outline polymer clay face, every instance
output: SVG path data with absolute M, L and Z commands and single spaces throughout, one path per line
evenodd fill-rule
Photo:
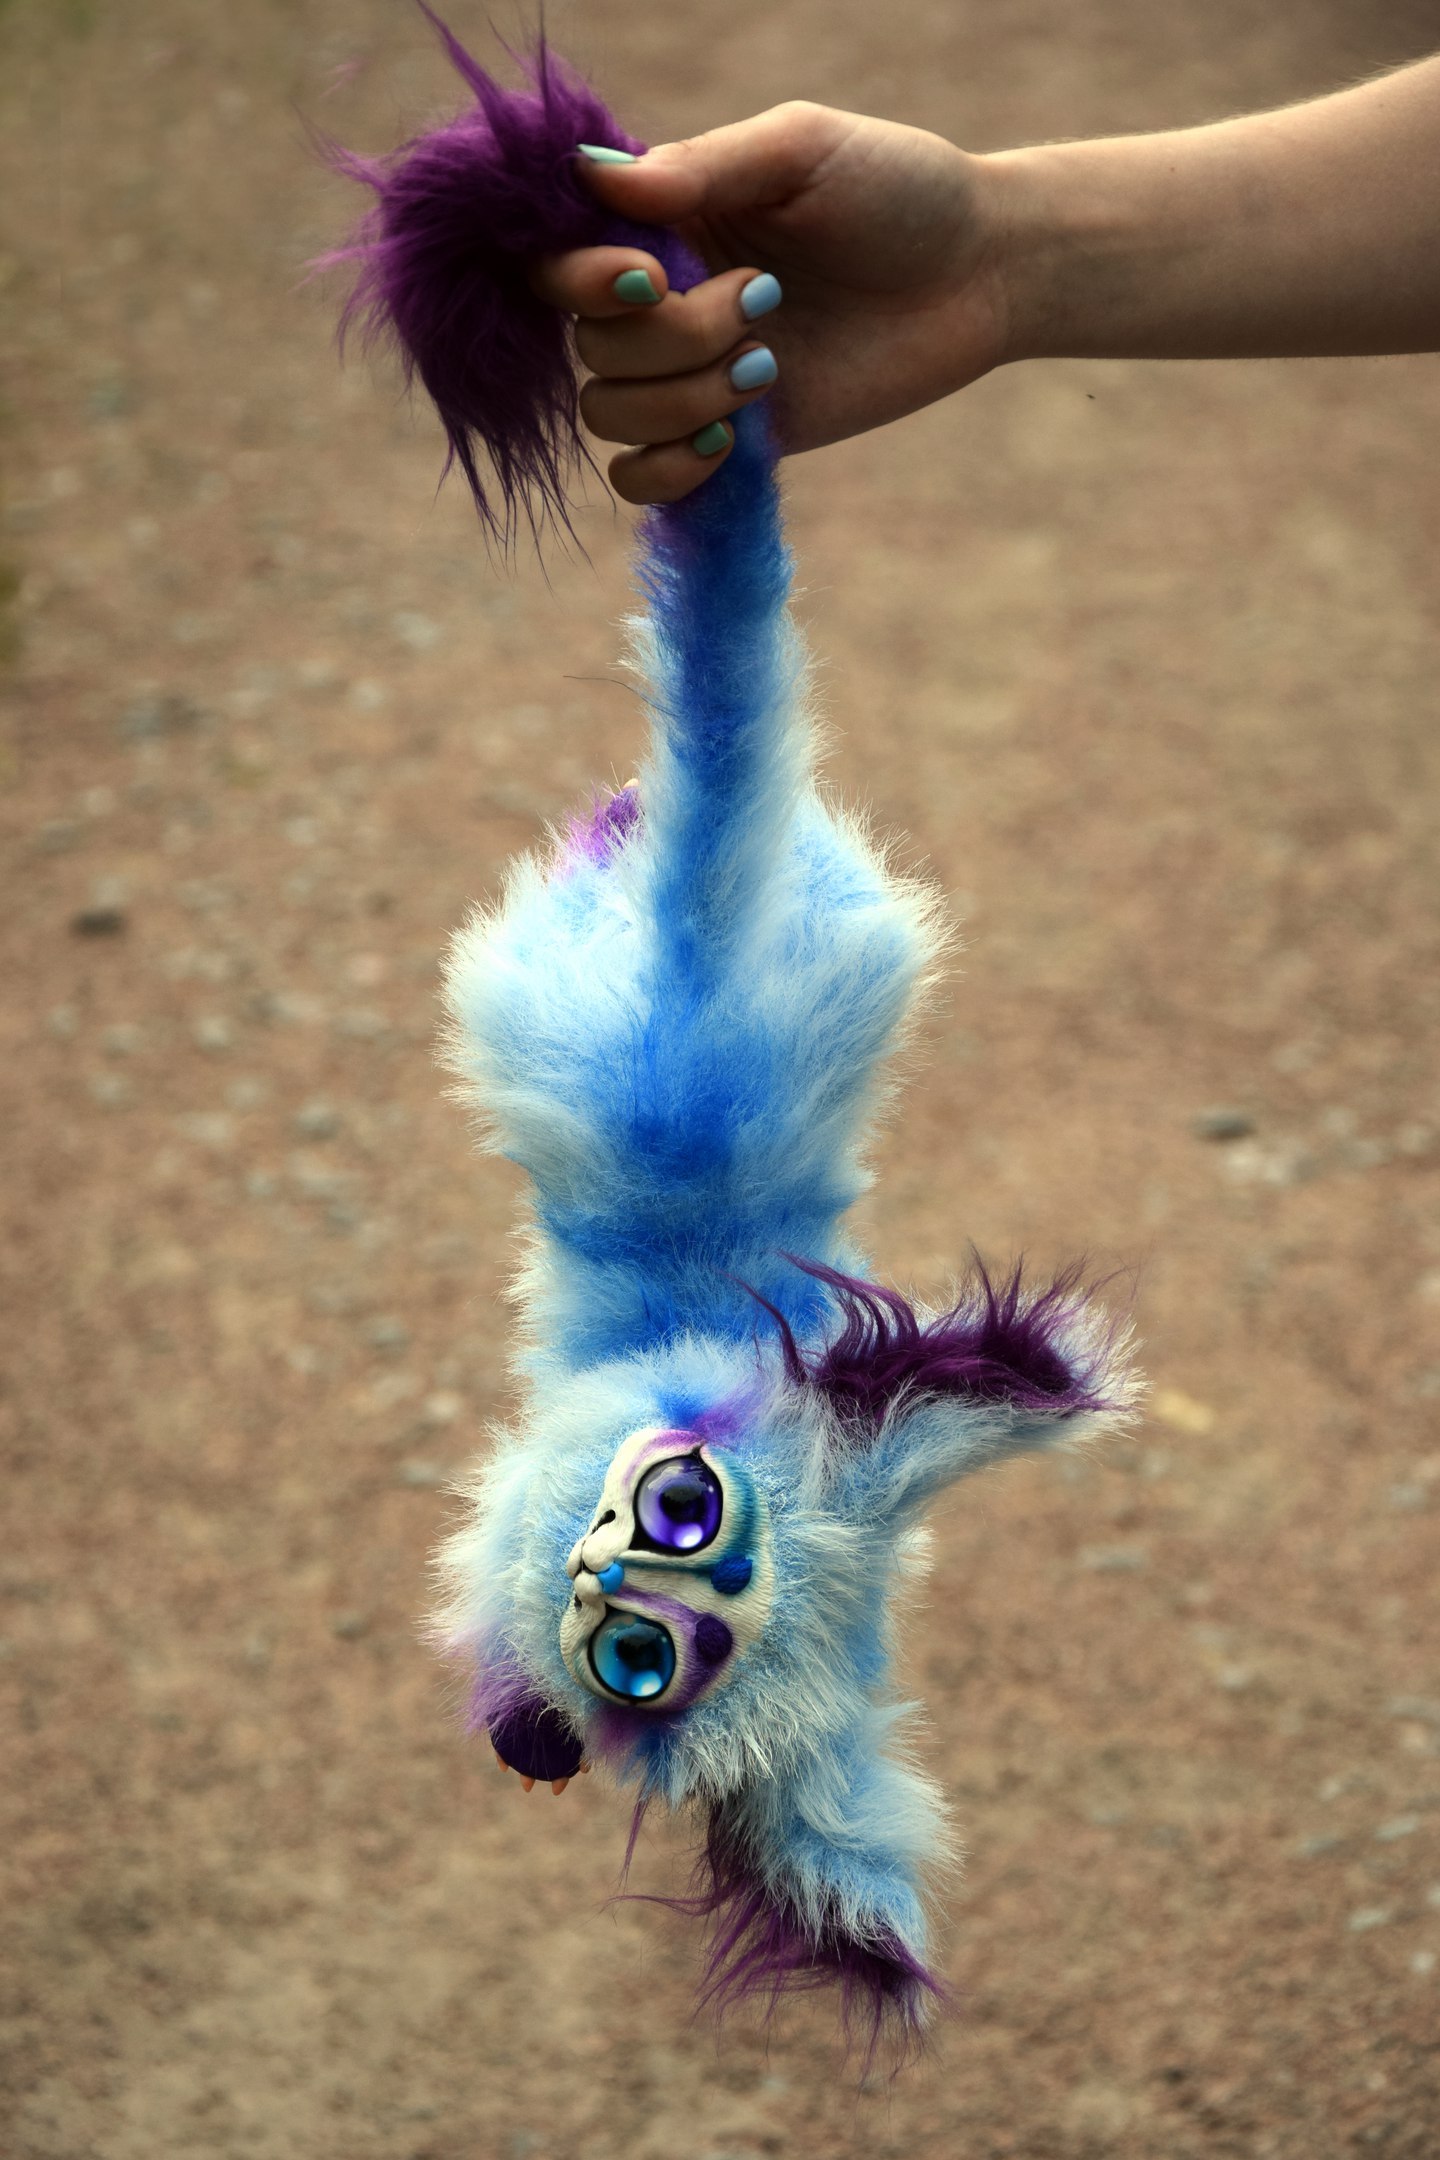
M 761 1630 L 772 1602 L 772 1572 L 763 1502 L 750 1478 L 728 1451 L 685 1429 L 648 1428 L 628 1436 L 611 1462 L 589 1531 L 574 1545 L 565 1567 L 574 1588 L 560 1632 L 561 1654 L 575 1679 L 603 1700 L 641 1710 L 679 1712 L 728 1678 L 736 1658 Z

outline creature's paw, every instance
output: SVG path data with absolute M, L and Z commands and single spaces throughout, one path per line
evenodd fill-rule
M 573 1775 L 589 1766 L 584 1761 L 582 1740 L 563 1716 L 537 1695 L 512 1704 L 488 1726 L 491 1742 L 502 1770 L 516 1769 L 527 1792 L 538 1782 L 548 1782 L 557 1794 L 563 1791 Z
M 571 1781 L 570 1776 L 566 1775 L 550 1779 L 551 1791 L 557 1796 L 563 1793 Z M 537 1781 L 534 1775 L 522 1775 L 521 1780 L 522 1787 L 527 1793 L 533 1789 Z M 497 1747 L 496 1752 L 497 1763 L 502 1772 L 509 1771 L 512 1766 L 504 1760 Z M 582 1760 L 578 1766 L 578 1774 L 583 1775 L 589 1774 L 591 1766 L 588 1761 Z

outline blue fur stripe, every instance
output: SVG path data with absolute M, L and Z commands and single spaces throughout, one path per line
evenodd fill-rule
M 755 1307 L 734 1277 L 744 1277 L 804 1329 L 824 1314 L 824 1292 L 779 1257 L 793 1249 L 840 1266 L 859 1259 L 837 1225 L 867 1181 L 860 1157 L 876 1065 L 892 1047 L 936 941 L 930 896 L 889 875 L 854 823 L 826 810 L 815 793 L 804 650 L 788 609 L 791 575 L 764 416 L 756 406 L 736 415 L 737 444 L 725 466 L 686 502 L 646 519 L 640 581 L 650 612 L 632 627 L 652 717 L 652 749 L 639 774 L 641 814 L 599 860 L 571 855 L 561 875 L 532 858 L 516 871 L 505 903 L 457 939 L 448 974 L 454 1057 L 486 1119 L 491 1143 L 531 1172 L 542 1239 L 526 1284 L 550 1357 L 576 1366 L 703 1327 L 740 1340 L 754 1332 Z

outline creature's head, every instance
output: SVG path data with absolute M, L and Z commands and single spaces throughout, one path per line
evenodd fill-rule
M 807 1353 L 783 1318 L 758 1346 L 691 1339 L 657 1356 L 574 1377 L 537 1411 L 536 1441 L 487 1487 L 481 1518 L 492 1558 L 482 1563 L 471 1527 L 453 1557 L 471 1592 L 466 1631 L 476 1641 L 474 1590 L 488 1564 L 509 1619 L 504 1642 L 490 1636 L 476 1709 L 506 1760 L 538 1776 L 564 1776 L 589 1754 L 648 1799 L 698 1803 L 706 1823 L 696 1888 L 680 1906 L 713 1921 L 709 1994 L 718 2001 L 838 1978 L 872 2015 L 914 2019 L 928 1990 L 919 1873 L 945 1851 L 939 1796 L 896 1747 L 902 1709 L 882 1700 L 897 1587 L 914 1562 L 922 1507 L 946 1483 L 1009 1454 L 1082 1434 L 1100 1413 L 1122 1408 L 1129 1388 L 1115 1324 L 1099 1315 L 1070 1277 L 1038 1293 L 978 1276 L 950 1311 L 924 1316 L 895 1292 L 812 1266 L 832 1301 L 829 1339 Z
M 773 1600 L 773 1562 L 765 1501 L 739 1455 L 692 1430 L 650 1428 L 627 1437 L 609 1467 L 591 1528 L 574 1544 L 565 1566 L 574 1590 L 560 1630 L 560 1652 L 572 1677 L 607 1704 L 677 1717 L 730 1676 L 735 1659 L 762 1632 Z

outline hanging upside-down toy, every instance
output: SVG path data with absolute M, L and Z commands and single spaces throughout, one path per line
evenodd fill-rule
M 933 894 L 889 869 L 854 818 L 819 795 L 771 439 L 761 403 L 735 412 L 732 455 L 686 499 L 643 516 L 638 577 L 648 609 L 632 627 L 652 730 L 638 778 L 512 868 L 502 900 L 457 934 L 448 963 L 449 1054 L 493 1150 L 523 1166 L 533 1183 L 533 1231 L 521 1280 L 523 1409 L 475 1475 L 464 1523 L 445 1548 L 445 1637 L 474 1664 L 474 1721 L 522 1776 L 560 1783 L 589 1758 L 649 1800 L 697 1809 L 705 1827 L 695 1896 L 678 1902 L 711 1921 L 707 2000 L 836 1982 L 872 2024 L 918 2028 L 938 1987 L 926 1965 L 925 1872 L 945 1846 L 940 1796 L 905 1756 L 903 1708 L 889 1692 L 893 1606 L 926 1504 L 951 1481 L 1022 1451 L 1094 1432 L 1133 1400 L 1124 1336 L 1071 1274 L 1039 1289 L 977 1269 L 954 1305 L 932 1312 L 871 1281 L 843 1218 L 868 1181 L 864 1142 L 884 1093 L 878 1082 L 943 941 Z M 538 256 L 613 241 L 653 251 L 680 292 L 708 274 L 675 234 L 614 219 L 575 172 L 578 143 L 638 151 L 592 92 L 540 44 L 524 91 L 505 91 L 441 28 L 474 100 L 456 119 L 379 162 L 335 154 L 377 199 L 343 259 L 359 266 L 346 320 L 394 337 L 435 405 L 492 534 L 566 515 L 566 484 L 580 452 L 572 324 L 531 292 L 526 270 Z

